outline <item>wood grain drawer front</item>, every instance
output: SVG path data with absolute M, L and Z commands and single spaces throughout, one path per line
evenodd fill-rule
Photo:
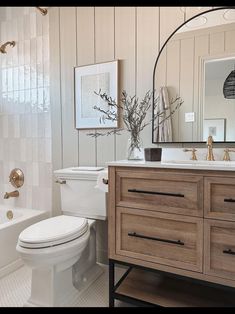
M 205 260 L 205 273 L 210 275 L 214 275 L 218 277 L 235 280 L 235 222 L 218 221 L 218 220 L 205 219 L 204 226 L 205 230 L 204 234 Z
M 158 173 L 145 169 L 145 171 L 139 171 L 135 170 L 127 171 L 116 171 L 116 202 L 117 206 L 121 206 L 135 208 L 160 211 L 195 216 L 203 216 L 203 177 L 195 175 L 196 176 L 180 174 Z
M 116 216 L 117 221 L 116 236 L 116 253 L 122 255 L 134 258 L 134 260 L 139 259 L 158 263 L 199 272 L 202 272 L 203 226 L 202 218 L 188 217 L 184 217 L 177 215 L 162 213 L 146 211 L 135 209 L 117 207 Z
M 205 201 L 204 206 L 204 213 L 205 217 L 215 219 L 219 219 L 230 220 L 235 221 L 235 178 L 226 178 L 206 177 L 204 180 L 204 184 L 205 188 L 204 197 Z

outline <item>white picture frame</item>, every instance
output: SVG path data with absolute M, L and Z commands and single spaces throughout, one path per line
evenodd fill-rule
M 79 66 L 74 68 L 75 84 L 75 129 L 85 129 L 108 128 L 118 128 L 118 121 L 113 121 L 105 120 L 105 122 L 101 122 L 102 113 L 94 109 L 95 105 L 105 110 L 109 107 L 106 102 L 101 99 L 95 92 L 99 93 L 100 90 L 102 94 L 105 93 L 109 96 L 116 101 L 118 101 L 118 60 L 108 62 L 92 64 L 91 65 Z
M 225 134 L 225 125 L 226 119 L 220 118 L 217 118 L 213 119 L 204 119 L 203 122 L 203 141 L 207 141 L 209 135 L 210 137 L 210 134 L 213 138 L 213 141 L 216 142 L 224 142 L 225 140 L 226 135 Z

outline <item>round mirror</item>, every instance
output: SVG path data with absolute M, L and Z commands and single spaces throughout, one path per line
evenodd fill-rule
M 12 170 L 10 174 L 9 179 L 10 182 L 14 187 L 19 188 L 24 184 L 24 175 L 21 169 L 17 168 L 16 168 Z
M 170 35 L 160 50 L 155 63 L 153 74 L 153 114 L 152 143 L 196 143 L 205 142 L 210 134 L 215 142 L 235 142 L 235 24 L 235 7 L 220 7 L 202 12 L 184 22 Z

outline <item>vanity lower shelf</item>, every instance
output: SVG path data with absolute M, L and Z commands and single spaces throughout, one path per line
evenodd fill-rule
M 129 268 L 129 269 L 115 286 L 112 295 L 113 298 L 132 303 L 138 306 L 150 306 L 173 307 L 235 307 L 235 289 L 230 288 L 207 285 L 197 281 L 184 279 L 183 277 L 173 277 L 167 274 L 160 273 L 146 269 L 142 269 L 134 267 Z

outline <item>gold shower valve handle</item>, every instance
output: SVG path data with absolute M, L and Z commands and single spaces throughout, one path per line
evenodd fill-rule
M 14 168 L 11 172 L 9 176 L 9 181 L 14 187 L 19 188 L 24 184 L 24 174 L 22 170 L 18 168 Z

